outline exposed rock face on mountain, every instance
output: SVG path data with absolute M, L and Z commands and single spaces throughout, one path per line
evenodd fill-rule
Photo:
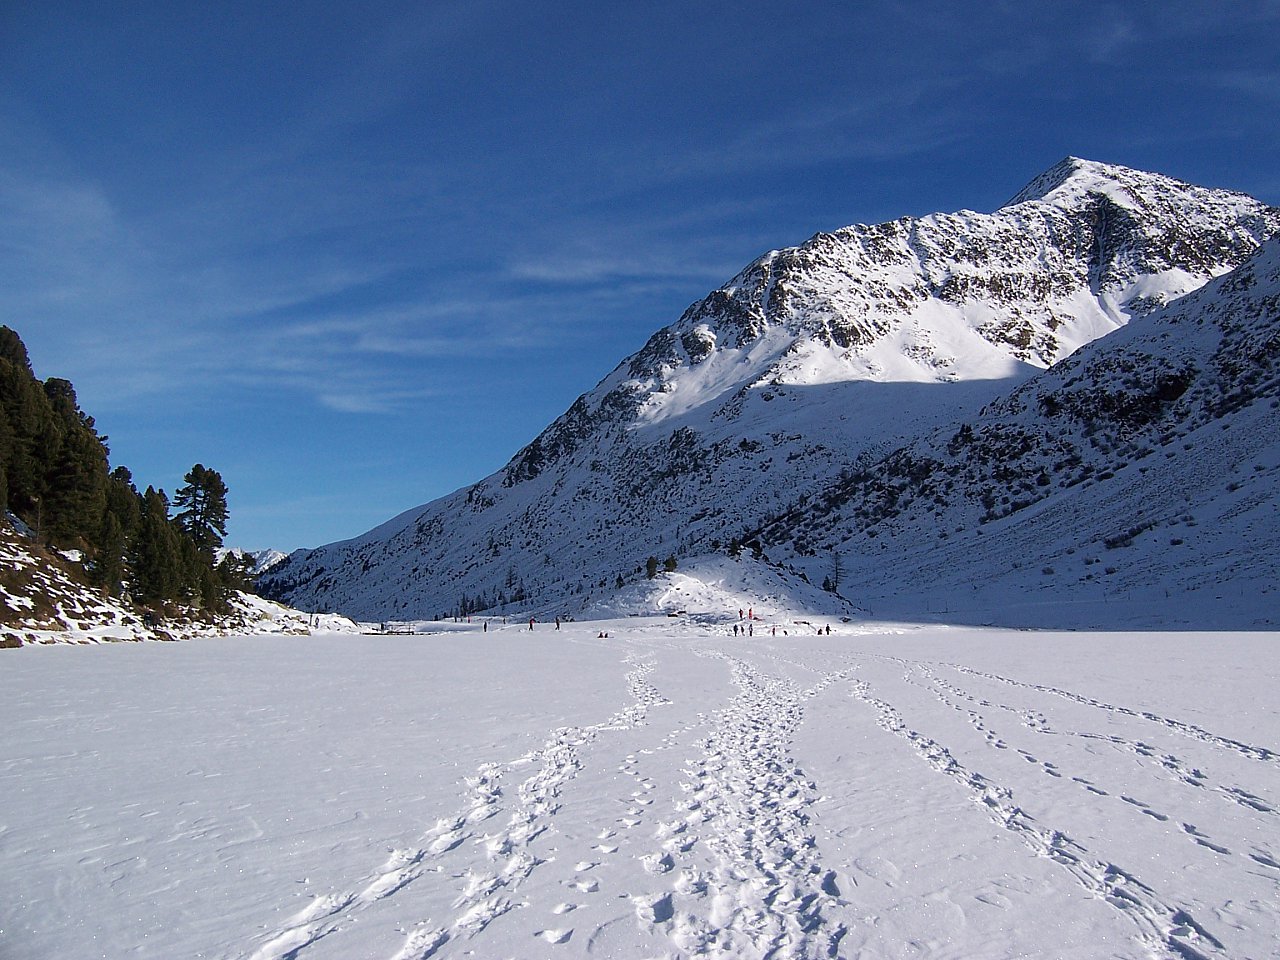
M 502 471 L 466 489 L 404 514 L 357 539 L 294 554 L 265 575 L 263 588 L 298 606 L 378 619 L 434 616 L 467 605 L 531 596 L 572 605 L 638 574 L 646 558 L 708 551 L 763 523 L 940 424 L 964 417 L 1075 350 L 1240 265 L 1280 224 L 1280 212 L 1241 194 L 1195 187 L 1168 178 L 1071 158 L 1050 169 L 993 214 L 963 212 L 849 227 L 762 257 L 654 336 L 515 456 Z
M 898 583 L 954 595 L 957 586 L 1026 598 L 1041 594 L 1102 598 L 1177 585 L 1180 592 L 1204 591 L 1219 600 L 1223 591 L 1276 592 L 1280 545 L 1280 239 L 1272 239 L 1238 269 L 1116 333 L 1094 342 L 990 405 L 970 421 L 941 428 L 811 498 L 759 532 L 769 552 L 828 580 L 836 556 L 850 596 Z

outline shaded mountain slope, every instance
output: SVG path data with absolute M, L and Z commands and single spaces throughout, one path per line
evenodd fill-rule
M 758 533 L 768 553 L 825 580 L 839 562 L 842 593 L 888 610 L 901 608 L 902 585 L 933 595 L 949 615 L 968 607 L 984 618 L 1023 623 L 1035 614 L 1008 609 L 1070 598 L 1098 602 L 1192 592 L 1222 602 L 1218 623 L 1253 626 L 1258 617 L 1232 618 L 1229 606 L 1274 607 L 1280 536 L 1280 242 L 1272 239 L 1238 270 L 1090 345 L 993 403 L 976 418 L 935 431 L 796 506 Z

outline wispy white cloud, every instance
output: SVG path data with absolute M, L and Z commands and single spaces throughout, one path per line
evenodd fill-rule
M 121 260 L 135 261 L 143 257 L 136 240 L 121 221 L 106 195 L 91 183 L 32 180 L 0 168 L 0 279 L 13 307 L 21 311 L 63 305 L 92 296 L 119 296 L 132 290 L 129 271 L 118 268 Z
M 366 23 L 368 34 L 358 48 L 363 52 L 331 75 L 311 93 L 296 133 L 299 142 L 313 141 L 330 133 L 336 127 L 363 124 L 392 114 L 416 94 L 424 64 L 447 60 L 483 41 L 486 31 L 518 7 L 509 0 L 435 0 L 429 5 L 411 5 L 378 19 L 370 18 Z
M 515 279 L 560 284 L 598 283 L 640 278 L 651 279 L 675 278 L 714 282 L 728 279 L 724 263 L 712 263 L 689 259 L 678 254 L 639 256 L 613 256 L 599 252 L 591 253 L 563 250 L 536 256 L 527 256 L 512 262 L 509 275 Z
M 1102 7 L 1097 19 L 1087 30 L 1084 39 L 1084 51 L 1090 60 L 1099 64 L 1108 64 L 1128 55 L 1132 47 L 1150 35 L 1140 30 L 1128 14 L 1114 7 Z
M 772 113 L 745 123 L 721 140 L 665 155 L 660 163 L 647 158 L 642 166 L 623 165 L 628 174 L 622 179 L 632 190 L 639 184 L 668 184 L 708 177 L 720 178 L 733 173 L 789 173 L 834 162 L 887 161 L 929 153 L 971 134 L 973 118 L 957 111 L 948 105 L 948 93 L 959 81 L 941 69 L 903 81 L 888 90 L 824 92 L 798 99 L 785 114 Z
M 639 297 L 677 289 L 704 292 L 728 280 L 762 250 L 754 239 L 742 245 L 739 235 L 743 224 L 759 221 L 777 213 L 776 201 L 748 196 L 700 203 L 684 203 L 665 208 L 616 211 L 611 205 L 594 203 L 584 211 L 567 211 L 552 229 L 528 239 L 508 258 L 503 273 L 511 281 L 572 288 L 575 297 L 587 297 L 604 292 Z
M 1280 99 L 1280 68 L 1256 68 L 1237 67 L 1232 69 L 1202 76 L 1203 82 L 1211 86 L 1236 93 L 1243 94 L 1261 101 L 1275 102 Z
M 438 395 L 430 391 L 388 390 L 366 384 L 359 384 L 358 388 L 343 392 L 326 389 L 319 392 L 318 399 L 322 406 L 335 412 L 353 414 L 387 414 L 403 410 L 408 406 L 416 406 L 426 399 Z
M 368 319 L 362 323 L 321 320 L 291 326 L 281 317 L 370 284 L 386 275 L 381 265 L 313 265 L 300 261 L 240 259 L 233 253 L 207 263 L 194 262 L 171 248 L 173 240 L 154 224 L 130 223 L 100 188 L 91 183 L 39 178 L 9 169 L 0 172 L 0 312 L 24 336 L 37 359 L 42 352 L 62 376 L 74 371 L 77 383 L 107 406 L 128 405 L 146 397 L 179 395 L 191 382 L 237 384 L 257 378 L 261 387 L 291 361 L 311 370 L 340 350 L 357 357 L 397 351 L 391 342 L 379 343 Z M 328 403 L 321 381 L 298 380 L 293 385 Z M 383 397 L 375 406 L 386 409 L 392 398 Z M 427 346 L 422 338 L 412 348 L 420 352 Z

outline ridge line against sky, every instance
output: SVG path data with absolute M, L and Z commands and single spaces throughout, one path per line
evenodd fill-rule
M 1279 203 L 1280 4 L 935 4 L 812 4 L 791 12 L 766 3 L 647 4 L 615 8 L 583 3 L 194 4 L 137 3 L 114 9 L 58 1 L 0 9 L 0 319 L 23 335 L 39 377 L 67 377 L 139 484 L 174 488 L 195 461 L 218 468 L 231 488 L 231 544 L 288 549 L 343 539 L 491 473 L 655 331 L 762 253 L 844 225 L 967 208 L 990 211 L 1066 154 L 1137 167 Z

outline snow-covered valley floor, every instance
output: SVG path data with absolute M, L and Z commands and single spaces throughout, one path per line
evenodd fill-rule
M 0 880 L 0 957 L 292 960 L 547 957 L 1273 958 L 1280 943 L 1280 667 L 1276 634 L 1047 633 L 875 624 L 809 622 L 758 610 L 752 639 L 734 639 L 730 620 L 656 618 L 462 629 L 431 635 L 228 638 L 184 643 L 21 648 L 0 658 Z

